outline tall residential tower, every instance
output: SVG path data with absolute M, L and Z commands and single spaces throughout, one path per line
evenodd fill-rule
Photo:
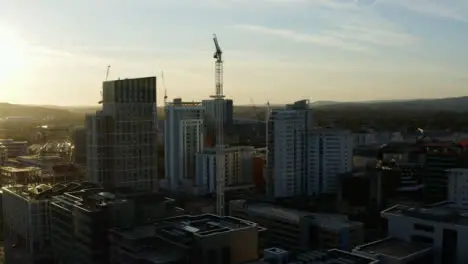
M 203 123 L 204 110 L 200 103 L 194 102 L 184 102 L 179 97 L 171 103 L 167 103 L 165 113 L 166 117 L 164 139 L 165 143 L 165 177 L 167 181 L 167 188 L 173 191 L 189 191 L 194 186 L 195 180 L 195 154 L 203 150 L 204 144 L 204 121 Z
M 125 187 L 135 192 L 156 192 L 158 187 L 157 178 L 157 118 L 156 95 L 156 77 L 141 78 L 107 81 L 103 82 L 103 93 L 102 110 L 97 111 L 95 115 L 86 116 L 87 144 L 87 168 L 89 180 L 102 184 L 104 187 L 113 189 Z
M 283 109 L 274 109 L 271 113 L 268 121 L 267 142 L 268 154 L 267 159 L 266 178 L 268 186 L 267 192 L 272 196 L 277 197 L 291 197 L 306 193 L 305 186 L 307 175 L 308 153 L 308 134 L 311 130 L 313 125 L 312 118 L 312 113 L 307 100 L 303 100 L 287 106 Z

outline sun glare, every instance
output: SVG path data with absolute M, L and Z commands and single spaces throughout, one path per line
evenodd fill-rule
M 10 30 L 0 27 L 0 80 L 7 80 L 12 78 L 20 72 L 24 64 L 24 59 L 25 44 L 18 35 L 14 32 Z

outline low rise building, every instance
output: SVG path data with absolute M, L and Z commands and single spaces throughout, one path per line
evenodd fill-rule
M 9 166 L 0 167 L 0 179 L 2 186 L 11 185 L 21 184 L 36 183 L 40 182 L 41 174 L 41 169 L 36 167 L 28 167 L 18 168 Z
M 28 142 L 24 141 L 16 141 L 12 139 L 0 139 L 0 146 L 1 146 L 5 147 L 8 158 L 15 158 L 21 155 L 27 155 L 28 153 Z
M 417 207 L 398 205 L 392 207 L 386 210 L 381 213 L 382 217 L 386 219 L 388 223 L 388 230 L 389 236 L 408 242 L 422 243 L 428 245 L 433 248 L 434 254 L 434 260 L 436 264 L 443 264 L 447 263 L 460 264 L 468 263 L 468 252 L 465 248 L 466 244 L 466 237 L 468 237 L 468 210 L 463 208 L 457 207 L 456 204 L 445 202 L 423 207 Z
M 318 213 L 314 213 L 281 207 L 263 203 L 254 203 L 250 204 L 244 200 L 236 200 L 230 202 L 230 212 L 232 216 L 242 218 L 256 223 L 268 229 L 268 230 L 261 242 L 270 247 L 278 247 L 290 250 L 307 250 L 311 248 L 320 248 L 324 249 L 337 248 L 345 250 L 349 250 L 362 243 L 364 238 L 363 223 L 350 221 L 345 215 L 338 215 Z
M 50 230 L 49 207 L 51 198 L 64 192 L 95 187 L 93 183 L 71 183 L 66 185 L 62 184 L 52 185 L 45 184 L 33 185 L 17 185 L 3 188 L 3 209 L 5 238 L 4 241 L 5 259 L 6 263 L 13 263 L 17 264 L 28 263 L 52 263 L 52 249 L 50 245 L 51 234 Z
M 309 251 L 298 254 L 294 254 L 279 248 L 268 248 L 264 250 L 264 255 L 263 259 L 256 261 L 251 261 L 244 264 L 378 264 L 382 263 L 378 259 L 362 256 L 352 253 L 336 249 L 331 249 L 327 251 L 317 251 L 319 250 Z
M 432 247 L 426 244 L 405 241 L 394 238 L 387 238 L 385 239 L 376 241 L 357 247 L 353 251 L 353 253 L 362 256 L 379 259 L 381 264 L 429 264 L 433 263 L 433 252 Z
M 62 195 L 53 197 L 50 207 L 50 237 L 54 258 L 57 263 L 83 264 L 102 263 L 107 263 L 109 258 L 108 251 L 108 239 L 107 232 L 109 228 L 133 223 L 134 211 L 134 204 L 130 201 L 121 198 L 112 193 L 106 192 L 100 188 L 94 188 L 65 193 Z
M 163 264 L 182 263 L 198 263 L 223 264 L 230 263 L 235 264 L 258 258 L 258 224 L 232 217 L 223 217 L 210 214 L 186 215 L 162 219 L 149 224 L 110 230 L 111 252 L 110 263 L 115 264 L 144 263 L 158 263 Z

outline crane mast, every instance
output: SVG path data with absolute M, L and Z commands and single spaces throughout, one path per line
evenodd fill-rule
M 215 52 L 213 56 L 215 60 L 215 95 L 211 96 L 214 100 L 216 110 L 215 114 L 216 138 L 216 196 L 217 198 L 216 207 L 218 215 L 224 215 L 224 195 L 225 175 L 224 162 L 225 164 L 224 145 L 224 133 L 223 129 L 224 123 L 224 106 L 223 83 L 223 68 L 222 51 L 219 45 L 216 35 L 214 33 L 213 38 L 215 46 Z

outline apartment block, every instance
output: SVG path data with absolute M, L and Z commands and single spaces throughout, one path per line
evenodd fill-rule
M 292 197 L 306 193 L 305 184 L 307 176 L 308 152 L 308 133 L 312 127 L 312 114 L 308 100 L 303 100 L 287 106 L 281 109 L 273 109 L 269 115 L 269 119 L 267 123 L 267 145 L 268 151 L 266 167 L 267 193 L 271 196 L 278 198 L 285 197 Z
M 255 152 L 254 147 L 244 146 L 237 146 L 235 147 L 225 147 L 223 153 L 225 161 L 224 163 L 225 169 L 225 191 L 252 187 L 253 183 L 252 177 L 253 169 L 252 165 Z M 203 150 L 203 152 L 196 154 L 196 184 L 199 189 L 199 194 L 216 193 L 216 148 L 208 148 Z
M 352 170 L 353 162 L 353 138 L 351 133 L 345 130 L 327 129 L 313 129 L 308 135 L 308 147 L 306 181 L 307 182 L 306 191 L 307 195 L 315 196 L 324 193 L 337 193 L 339 188 L 339 182 L 338 175 Z
M 204 144 L 204 109 L 199 102 L 184 102 L 179 97 L 171 103 L 167 103 L 165 108 L 166 118 L 164 129 L 165 143 L 165 187 L 172 191 L 192 191 L 195 180 L 195 171 L 196 165 L 195 158 L 195 154 L 203 150 Z
M 103 86 L 102 110 L 97 111 L 95 115 L 87 115 L 85 125 L 87 132 L 86 138 L 87 142 L 87 171 L 89 180 L 103 185 L 106 189 L 125 188 L 133 189 L 135 193 L 150 192 L 156 192 L 159 185 L 157 181 L 157 134 L 156 77 L 145 77 L 147 78 L 126 79 L 111 81 L 104 81 Z

